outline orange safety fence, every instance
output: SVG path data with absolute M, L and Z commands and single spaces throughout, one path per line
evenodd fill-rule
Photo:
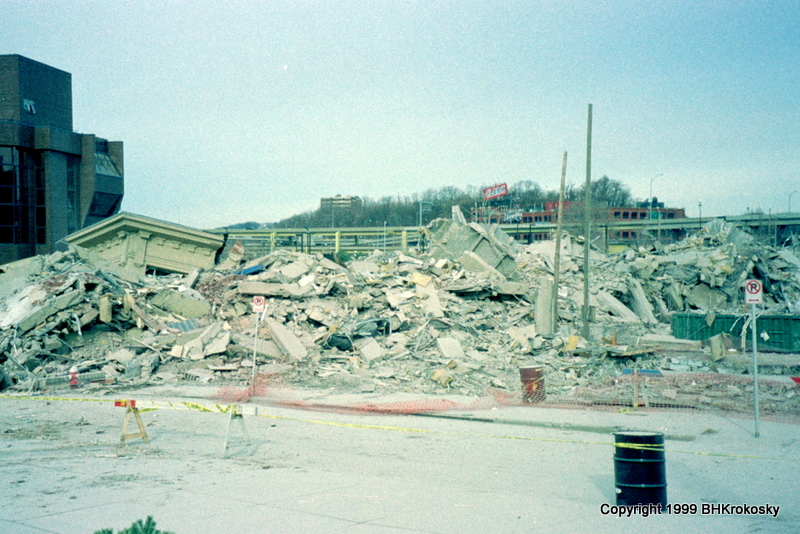
M 489 388 L 484 396 L 465 402 L 448 399 L 446 393 L 440 397 L 381 402 L 318 402 L 301 398 L 301 394 L 278 381 L 275 375 L 259 374 L 249 387 L 224 387 L 213 397 L 223 402 L 234 403 L 249 402 L 287 408 L 346 413 L 400 415 L 439 413 L 451 411 L 472 411 L 515 406 L 558 408 L 574 408 L 613 411 L 630 410 L 665 410 L 691 413 L 712 412 L 738 417 L 751 418 L 754 412 L 753 378 L 748 375 L 732 375 L 712 373 L 673 373 L 663 374 L 657 371 L 635 371 L 623 375 L 578 386 L 549 386 L 543 376 L 541 394 L 532 398 L 523 383 L 517 392 Z M 789 377 L 759 378 L 759 416 L 765 420 L 800 424 L 800 386 Z

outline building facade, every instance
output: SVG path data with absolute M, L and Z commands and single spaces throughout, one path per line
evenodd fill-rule
M 659 236 L 677 238 L 683 235 L 684 231 L 679 229 L 663 234 L 657 225 L 660 220 L 686 218 L 685 208 L 668 208 L 654 199 L 652 203 L 644 202 L 635 207 L 602 207 L 595 215 L 593 225 L 605 227 L 605 241 L 624 242 L 629 243 L 646 237 L 648 232 L 657 231 Z M 473 222 L 484 224 L 515 224 L 528 226 L 529 232 L 515 232 L 514 239 L 528 242 L 550 240 L 554 238 L 555 228 L 558 218 L 558 202 L 546 202 L 543 207 L 543 211 L 525 210 L 507 206 L 474 208 L 471 213 Z M 582 203 L 564 201 L 564 215 L 572 208 L 572 217 L 565 217 L 567 224 L 575 224 L 576 220 L 582 225 Z M 635 223 L 628 227 L 616 223 L 611 230 L 607 223 L 612 222 L 617 223 L 629 221 Z
M 19 55 L 0 55 L 0 264 L 39 254 L 50 253 L 63 247 L 63 237 L 115 214 L 119 211 L 124 191 L 123 145 L 120 141 L 111 142 L 91 134 L 80 134 L 73 131 L 71 74 Z
M 334 197 L 322 197 L 320 200 L 320 209 L 331 208 L 356 208 L 362 206 L 362 199 L 357 196 L 344 196 L 338 195 Z

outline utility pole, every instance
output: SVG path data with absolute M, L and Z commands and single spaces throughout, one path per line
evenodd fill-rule
M 700 229 L 702 229 L 702 203 L 700 200 L 698 203 L 699 215 L 698 217 Z
M 565 182 L 565 178 L 567 162 L 567 152 L 565 151 L 563 157 L 562 169 L 559 194 L 557 221 L 557 230 L 554 259 L 554 276 L 553 291 L 552 295 L 553 299 L 553 326 L 555 332 L 558 328 L 558 293 L 560 273 L 560 255 L 561 239 L 563 220 L 563 209 Z
M 591 148 L 592 126 L 592 105 L 591 102 L 588 106 L 587 137 L 586 173 L 584 222 L 584 260 L 583 265 L 584 279 L 582 316 L 583 326 L 582 334 L 584 339 L 588 340 L 590 336 L 589 317 L 589 291 L 590 275 L 589 264 L 590 242 L 591 220 Z
M 647 225 L 646 230 L 649 230 L 651 223 L 653 212 L 654 203 L 653 190 L 653 183 L 655 179 L 663 175 L 663 172 L 653 177 L 650 181 L 650 196 L 648 206 L 649 206 L 648 213 L 648 221 Z M 658 237 L 660 238 L 660 227 L 659 229 Z

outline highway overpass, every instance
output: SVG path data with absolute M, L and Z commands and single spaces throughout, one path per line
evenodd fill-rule
M 272 228 L 252 230 L 220 228 L 206 231 L 226 236 L 228 247 L 238 241 L 244 245 L 251 255 L 264 255 L 279 249 L 288 249 L 310 253 L 333 253 L 341 250 L 350 253 L 369 253 L 376 250 L 387 251 L 400 250 L 404 251 L 426 245 L 423 231 L 419 227 L 383 226 L 379 227 L 349 228 Z M 641 220 L 615 220 L 595 221 L 592 225 L 592 238 L 595 245 L 604 250 L 614 252 L 626 246 L 635 246 L 651 244 L 657 240 L 663 243 L 677 241 L 698 230 L 709 222 L 709 218 L 685 218 L 681 219 Z M 800 213 L 785 213 L 781 214 L 750 214 L 734 216 L 715 217 L 735 224 L 753 235 L 759 240 L 775 245 L 786 245 L 797 241 L 800 231 Z M 556 228 L 556 224 L 501 224 L 500 228 L 519 242 L 526 243 L 553 238 Z M 583 235 L 583 224 L 579 223 L 565 223 L 564 230 L 574 235 Z

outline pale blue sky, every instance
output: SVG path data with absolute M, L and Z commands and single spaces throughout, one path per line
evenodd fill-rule
M 800 3 L 793 1 L 538 1 L 511 2 L 345 1 L 0 1 L 0 53 L 17 53 L 72 73 L 74 130 L 125 142 L 126 210 L 204 228 L 251 220 L 269 222 L 318 207 L 320 196 L 359 195 L 373 198 L 420 193 L 430 188 L 480 186 L 531 179 L 547 190 L 557 190 L 563 151 L 569 151 L 568 181 L 577 185 L 585 180 L 587 106 L 593 103 L 592 177 L 607 175 L 628 185 L 635 197 L 647 198 L 651 182 L 658 198 L 696 218 L 701 201 L 703 216 L 743 214 L 747 209 L 786 212 L 790 193 L 800 189 Z M 792 197 L 792 211 L 800 211 L 800 191 Z

